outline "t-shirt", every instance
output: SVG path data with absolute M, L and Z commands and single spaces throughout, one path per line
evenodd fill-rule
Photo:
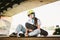
M 29 23 L 33 25 L 34 23 L 34 19 L 29 19 L 28 22 Z M 37 21 L 38 26 L 39 25 L 41 25 L 41 23 L 39 19 Z

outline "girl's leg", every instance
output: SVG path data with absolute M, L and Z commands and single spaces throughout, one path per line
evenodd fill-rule
M 19 33 L 20 34 L 24 34 L 25 33 L 25 29 L 24 26 L 20 25 L 18 25 L 18 27 L 16 29 L 17 36 L 20 37 Z
M 33 31 L 28 34 L 30 36 L 34 36 L 39 34 L 40 33 L 40 29 L 37 29 Z

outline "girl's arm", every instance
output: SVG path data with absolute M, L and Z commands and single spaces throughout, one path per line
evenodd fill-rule
M 40 28 L 41 23 L 39 19 L 37 22 L 37 28 L 40 29 Z
M 37 25 L 37 28 L 40 29 L 40 25 Z
M 28 29 L 26 28 L 25 36 L 28 36 Z

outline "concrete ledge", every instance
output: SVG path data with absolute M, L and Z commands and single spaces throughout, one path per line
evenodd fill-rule
M 60 40 L 60 38 L 54 37 L 55 38 L 51 37 L 48 38 L 46 37 L 37 38 L 33 37 L 27 38 L 23 38 L 11 37 L 0 37 L 0 40 Z

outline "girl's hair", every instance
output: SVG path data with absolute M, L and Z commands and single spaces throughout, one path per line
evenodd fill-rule
M 35 16 L 34 19 L 34 25 L 37 25 L 38 24 L 37 21 L 38 20 Z
M 37 25 L 37 20 L 39 20 L 35 17 L 35 13 L 33 11 L 32 13 L 27 16 L 31 16 L 29 15 L 34 14 L 34 19 L 33 17 L 34 21 L 34 25 Z
M 34 14 L 34 19 L 33 17 L 34 21 L 34 25 L 37 25 L 37 20 L 38 20 L 35 16 L 35 15 L 34 11 L 32 14 Z
M 30 16 L 32 14 L 36 14 L 33 12 L 30 14 L 27 15 Z

